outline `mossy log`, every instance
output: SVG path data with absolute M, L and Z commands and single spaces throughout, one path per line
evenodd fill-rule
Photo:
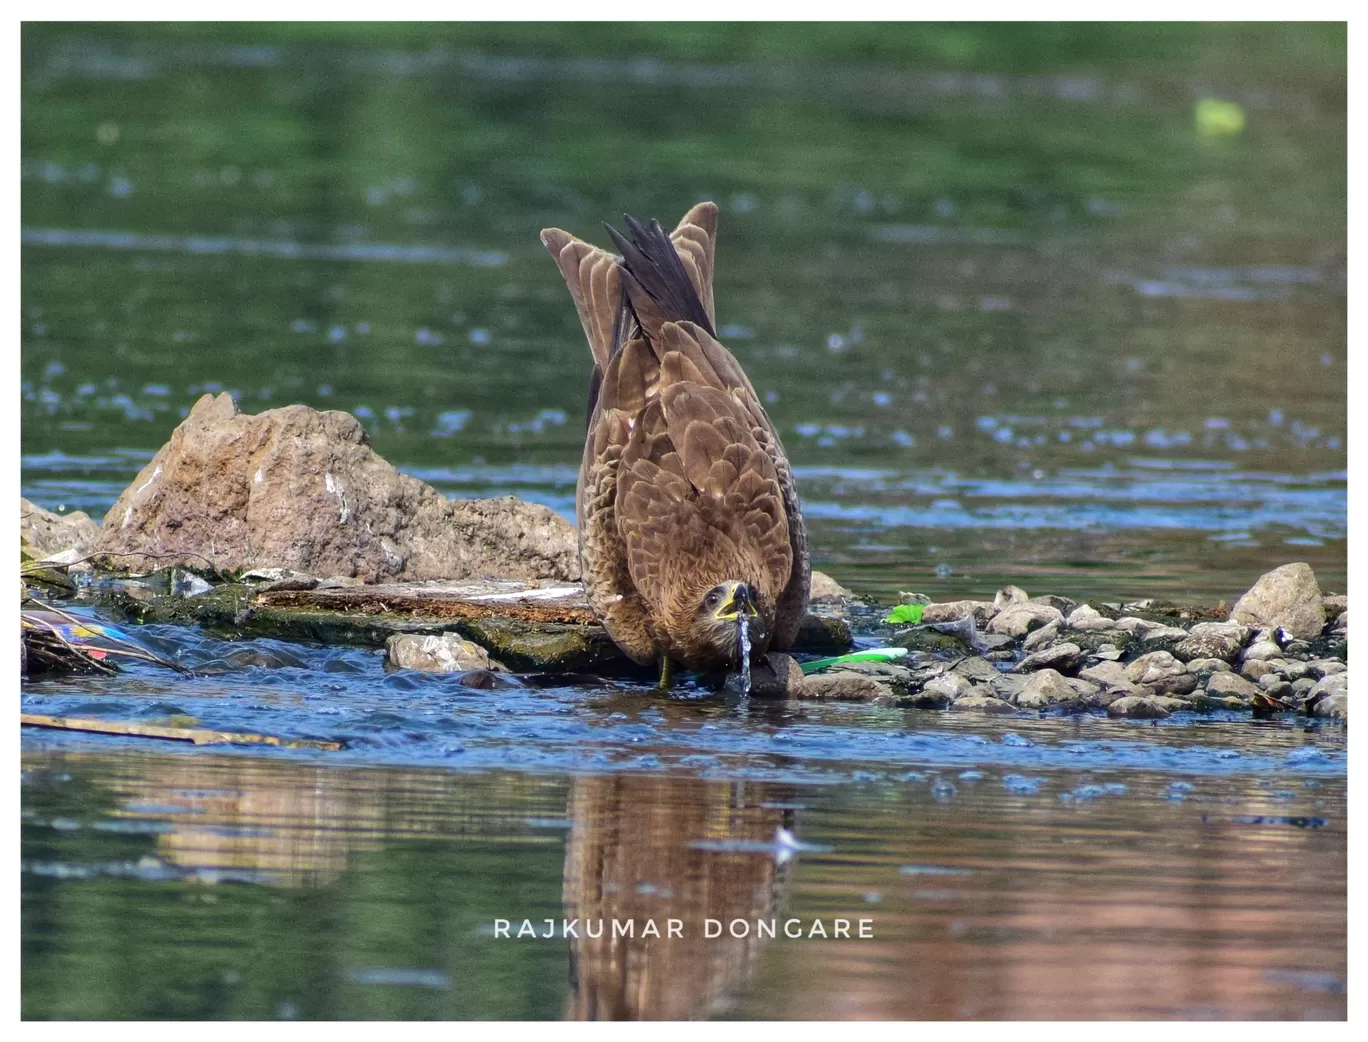
M 611 672 L 633 668 L 596 621 L 579 584 L 486 580 L 401 583 L 322 588 L 259 590 L 248 584 L 226 584 L 192 597 L 159 593 L 133 583 L 104 586 L 95 595 L 127 618 L 137 621 L 197 624 L 216 631 L 323 643 L 381 646 L 395 633 L 431 634 L 454 632 L 479 644 L 514 671 L 545 672 Z M 822 608 L 806 617 L 794 650 L 838 654 L 853 646 L 849 626 L 837 610 Z

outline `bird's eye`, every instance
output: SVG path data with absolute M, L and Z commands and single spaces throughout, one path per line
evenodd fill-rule
M 715 608 L 719 602 L 720 598 L 718 593 L 714 592 L 710 592 L 705 599 L 705 605 L 709 608 Z

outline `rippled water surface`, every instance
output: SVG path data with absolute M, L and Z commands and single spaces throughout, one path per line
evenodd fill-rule
M 461 677 L 383 671 L 381 651 L 191 637 L 172 626 L 137 631 L 153 647 L 176 647 L 203 675 L 189 681 L 139 664 L 120 677 L 29 683 L 22 704 L 26 712 L 342 740 L 343 751 L 229 755 L 134 739 L 25 729 L 23 764 L 24 1003 L 26 1017 L 439 1017 L 1084 1018 L 1107 1017 L 1340 1018 L 1346 1013 L 1346 732 L 1337 725 L 1250 721 L 1246 714 L 1178 714 L 1158 724 L 1090 716 L 998 718 L 845 704 L 733 702 L 684 690 L 668 697 L 640 684 L 549 686 L 509 679 L 495 689 L 462 687 Z M 686 932 L 676 940 L 497 937 L 498 920 L 544 919 L 678 920 Z M 828 937 L 706 937 L 707 919 L 720 921 L 821 921 Z M 835 919 L 869 919 L 870 938 L 835 939 Z
M 722 205 L 717 282 L 719 330 L 759 388 L 793 460 L 818 566 L 867 596 L 989 594 L 1005 582 L 1076 597 L 1229 600 L 1272 565 L 1309 560 L 1327 592 L 1344 592 L 1346 540 L 1345 51 L 1339 26 L 794 28 L 522 27 L 28 25 L 22 55 L 22 492 L 36 503 L 102 515 L 202 393 L 231 391 L 249 413 L 295 402 L 354 412 L 386 459 L 453 496 L 518 494 L 572 515 L 588 357 L 568 296 L 536 233 L 552 224 L 601 241 L 600 221 L 628 212 L 669 222 L 703 197 Z M 490 1018 L 729 1016 L 751 1018 L 1344 1018 L 1346 1010 L 1346 737 L 1341 727 L 1181 713 L 1159 724 L 727 701 L 620 684 L 461 686 L 457 678 L 384 672 L 379 653 L 150 626 L 136 635 L 199 668 L 192 680 L 138 666 L 116 677 L 26 683 L 23 710 L 342 740 L 343 751 L 240 754 L 26 728 L 22 747 L 23 1014 L 30 1018 Z M 498 938 L 496 918 L 682 920 L 682 939 Z M 872 939 L 784 938 L 785 920 L 871 919 Z M 1240 105 L 1243 133 L 1208 138 L 1193 121 L 1203 97 Z M 780 923 L 779 937 L 703 937 L 708 920 Z

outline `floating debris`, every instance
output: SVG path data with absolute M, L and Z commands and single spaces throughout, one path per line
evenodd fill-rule
M 118 671 L 113 659 L 124 658 L 148 662 L 175 670 L 183 675 L 191 675 L 188 669 L 147 649 L 121 630 L 90 618 L 74 615 L 37 598 L 25 597 L 21 602 L 21 643 L 24 672 L 88 672 L 109 674 Z
M 893 607 L 883 619 L 885 624 L 908 624 L 915 625 L 920 624 L 925 606 L 921 604 L 909 603 L 902 603 Z
M 865 650 L 844 655 L 817 659 L 798 664 L 805 675 L 833 666 L 859 662 L 880 662 L 893 661 L 907 655 L 909 649 L 901 647 L 890 647 Z

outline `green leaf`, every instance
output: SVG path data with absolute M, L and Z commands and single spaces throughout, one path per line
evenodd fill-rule
M 915 625 L 921 622 L 924 606 L 916 604 L 899 604 L 893 608 L 884 619 L 884 623 L 901 624 L 910 624 Z

